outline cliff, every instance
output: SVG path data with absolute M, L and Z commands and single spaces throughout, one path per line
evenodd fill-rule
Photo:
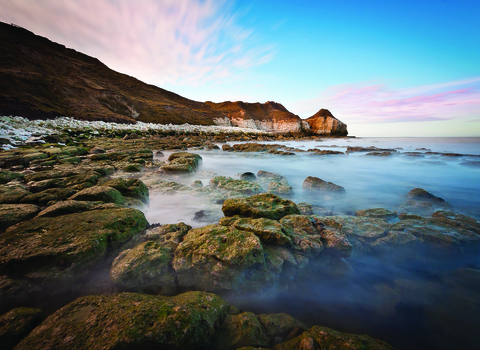
M 284 106 L 278 103 L 270 101 L 263 104 L 257 103 L 248 103 L 239 101 L 235 102 L 230 102 L 214 103 L 209 101 L 205 103 L 213 109 L 224 113 L 227 119 L 220 120 L 216 120 L 217 123 L 242 127 L 248 127 L 272 132 L 285 133 L 287 132 L 300 133 L 304 131 L 304 124 L 301 118 L 288 111 Z

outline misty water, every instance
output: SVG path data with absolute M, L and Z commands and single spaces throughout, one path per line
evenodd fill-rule
M 261 170 L 277 173 L 285 177 L 295 192 L 288 198 L 297 203 L 308 202 L 325 214 L 353 215 L 356 210 L 381 207 L 395 211 L 408 192 L 415 188 L 422 188 L 450 203 L 457 212 L 480 219 L 480 138 L 327 138 L 320 141 L 271 142 L 303 150 L 312 149 L 346 151 L 347 146 L 394 148 L 398 151 L 391 156 L 367 156 L 365 152 L 321 156 L 298 152 L 293 157 L 272 154 L 195 150 L 189 151 L 201 155 L 203 161 L 195 174 L 188 176 L 173 176 L 170 180 L 188 185 L 200 179 L 206 187 L 213 174 L 234 177 L 246 172 L 256 173 Z M 314 279 L 301 284 L 290 286 L 289 290 L 275 295 L 230 296 L 228 300 L 242 309 L 259 313 L 273 313 L 286 312 L 310 326 L 318 324 L 341 331 L 366 334 L 384 340 L 401 349 L 425 349 L 480 348 L 480 341 L 474 331 L 480 326 L 480 312 L 478 308 L 480 297 L 480 285 L 474 285 L 451 295 L 441 289 L 450 272 L 460 268 L 480 269 L 478 253 L 457 257 L 429 255 L 424 252 L 417 252 L 426 256 L 422 263 L 406 261 L 393 253 L 389 256 L 362 258 L 349 258 L 355 271 L 355 275 L 345 280 Z M 223 215 L 220 203 L 212 203 L 199 196 L 181 195 L 157 195 L 153 193 L 147 215 L 148 222 L 162 224 L 184 222 L 194 227 L 198 227 L 217 222 Z M 314 176 L 344 187 L 347 195 L 339 199 L 303 191 L 302 184 L 307 176 Z M 192 219 L 199 210 L 207 212 L 212 222 L 199 222 Z M 156 159 L 166 160 L 170 152 L 164 152 L 166 156 Z

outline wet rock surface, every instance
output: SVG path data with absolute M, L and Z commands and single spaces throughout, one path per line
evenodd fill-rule
M 328 305 L 332 294 L 352 293 L 360 302 L 369 294 L 375 302 L 366 303 L 365 312 L 379 330 L 384 316 L 393 324 L 415 327 L 421 322 L 421 332 L 441 330 L 438 340 L 430 339 L 425 344 L 451 345 L 453 339 L 465 348 L 471 348 L 471 334 L 475 334 L 479 278 L 480 225 L 478 220 L 458 212 L 442 198 L 417 187 L 399 200 L 397 206 L 365 208 L 348 213 L 317 203 L 295 203 L 289 200 L 299 185 L 274 172 L 248 168 L 234 178 L 201 171 L 201 156 L 183 150 L 196 148 L 223 153 L 199 135 L 163 137 L 116 138 L 78 142 L 76 146 L 43 146 L 0 152 L 0 224 L 0 309 L 4 312 L 18 306 L 46 307 L 51 316 L 24 339 L 18 348 L 46 347 L 70 348 L 77 344 L 91 344 L 91 348 L 257 348 L 288 349 L 292 348 L 345 349 L 356 348 L 391 349 L 388 344 L 346 328 L 339 332 L 311 322 L 306 325 L 286 314 L 271 314 L 263 309 L 242 311 L 227 303 L 242 297 L 289 295 L 283 293 L 310 293 L 316 301 L 289 300 L 294 306 L 288 312 L 302 320 L 295 312 L 299 304 L 311 303 L 312 313 L 332 314 L 316 308 L 318 304 Z M 166 217 L 158 219 L 170 224 L 149 224 L 142 212 L 129 207 L 147 209 L 151 194 L 187 194 L 222 207 L 223 213 L 197 208 L 195 215 L 203 227 L 194 228 Z M 276 157 L 291 151 L 281 145 L 248 144 L 230 147 L 246 156 Z M 366 148 L 349 151 L 390 153 L 395 158 L 399 152 L 392 149 Z M 326 191 L 346 194 L 344 188 L 327 182 Z M 335 158 L 337 153 L 309 149 L 308 153 Z M 183 151 L 171 153 L 168 159 L 155 155 L 159 149 Z M 140 166 L 139 173 L 125 172 L 127 166 Z M 257 140 L 258 136 L 238 136 L 238 141 Z M 372 330 L 366 334 L 383 339 L 383 332 Z M 372 270 L 372 260 L 381 266 Z M 349 306 L 339 305 L 339 313 Z M 398 345 L 403 342 L 389 335 Z M 326 292 L 318 296 L 315 288 Z M 449 320 L 449 328 L 440 319 Z M 188 290 L 202 291 L 178 294 Z

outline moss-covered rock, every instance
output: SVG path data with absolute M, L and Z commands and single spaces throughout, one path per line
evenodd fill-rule
M 267 189 L 269 193 L 272 193 L 282 195 L 289 195 L 293 193 L 293 187 L 290 185 L 285 177 L 279 174 L 271 172 L 260 170 L 257 174 L 257 180 L 262 187 Z
M 153 293 L 167 295 L 172 295 L 175 291 L 175 274 L 171 268 L 171 264 L 174 247 L 166 245 L 161 245 L 152 241 L 148 241 L 139 245 L 134 248 L 124 251 L 114 261 L 111 268 L 110 275 L 115 287 L 122 291 Z
M 38 282 L 47 292 L 52 294 L 61 293 L 72 288 L 79 288 L 74 283 L 105 262 L 107 252 L 113 252 L 134 235 L 145 229 L 148 224 L 142 212 L 133 209 L 121 208 L 89 211 L 54 217 L 38 217 L 18 224 L 7 229 L 0 237 L 0 274 L 9 275 Z
M 261 241 L 265 243 L 282 246 L 290 246 L 292 242 L 290 238 L 283 232 L 285 230 L 281 224 L 278 221 L 264 218 L 255 219 L 247 218 L 232 218 L 226 217 L 219 221 L 219 225 L 231 226 L 236 229 L 251 232 L 261 239 Z
M 263 188 L 259 185 L 257 183 L 245 180 L 240 180 L 222 176 L 216 176 L 210 180 L 210 184 L 213 188 L 217 188 L 224 191 L 234 191 L 246 195 L 251 195 L 264 192 Z
M 394 348 L 387 343 L 370 337 L 366 335 L 359 335 L 340 332 L 325 327 L 315 326 L 294 339 L 278 344 L 274 348 L 274 350 L 294 350 L 298 349 L 325 350 L 355 350 L 360 349 L 383 350 L 393 350 Z
M 0 185 L 0 204 L 12 204 L 19 203 L 21 199 L 32 193 L 26 189 L 24 185 L 17 183 L 12 182 L 4 185 Z
M 171 154 L 167 160 L 171 163 L 162 166 L 163 171 L 167 173 L 191 173 L 197 170 L 199 164 L 202 159 L 198 154 L 191 153 L 187 152 L 177 152 Z
M 143 166 L 140 164 L 136 164 L 130 163 L 122 168 L 123 171 L 129 173 L 138 173 L 143 171 Z
M 176 250 L 173 266 L 177 274 L 179 286 L 209 291 L 234 291 L 241 294 L 249 292 L 257 292 L 274 285 L 275 281 L 275 276 L 273 272 L 268 270 L 266 264 L 260 239 L 252 233 L 218 225 L 210 225 L 201 228 L 190 230 Z
M 94 186 L 85 189 L 77 193 L 69 198 L 70 200 L 85 201 L 100 201 L 108 203 L 122 204 L 125 202 L 125 198 L 122 195 L 117 189 L 107 186 Z
M 395 218 L 398 216 L 397 213 L 384 208 L 370 208 L 372 209 L 367 209 L 356 211 L 355 214 L 357 216 L 370 217 L 375 218 L 379 218 L 387 220 L 390 220 Z
M 237 315 L 229 315 L 227 317 L 218 331 L 215 342 L 214 349 L 235 350 L 247 346 L 267 348 L 271 346 L 271 341 L 265 332 L 261 324 L 255 315 L 250 312 L 245 312 Z
M 115 178 L 102 183 L 100 184 L 103 186 L 108 186 L 114 188 L 119 191 L 123 196 L 135 198 L 140 200 L 144 203 L 149 203 L 149 191 L 147 187 L 141 180 L 137 179 L 131 179 Z
M 294 214 L 301 214 L 295 203 L 289 200 L 282 199 L 281 197 L 271 194 L 258 194 L 247 198 L 241 199 L 227 199 L 224 203 L 222 209 L 225 216 L 233 216 L 238 215 L 243 217 L 260 218 L 266 218 L 276 220 L 278 220 L 287 215 Z
M 188 292 L 171 298 L 139 294 L 125 293 L 106 296 L 89 296 L 78 299 L 59 310 L 49 317 L 17 346 L 17 350 L 34 348 L 49 349 L 73 348 L 77 346 L 92 349 L 127 349 L 131 348 L 140 349 L 196 349 L 208 347 L 216 329 L 226 317 L 230 305 L 216 295 L 202 292 Z
M 171 244 L 179 245 L 182 242 L 184 237 L 192 227 L 182 222 L 177 224 L 167 224 L 147 230 L 146 234 L 145 236 L 147 240 L 152 240 L 160 243 L 164 243 L 168 242 Z
M 17 172 L 15 172 L 6 170 L 4 171 L 0 171 L 0 185 L 5 184 L 11 181 L 16 180 L 23 180 L 24 176 L 24 174 Z
M 17 223 L 31 219 L 41 210 L 38 206 L 31 204 L 0 204 L 0 232 L 5 231 L 8 227 Z
M 273 344 L 277 344 L 282 342 L 293 332 L 302 333 L 307 330 L 307 327 L 301 322 L 289 315 L 284 313 L 277 314 L 261 314 L 256 316 L 264 328 L 268 337 L 269 337 Z
M 70 214 L 82 212 L 94 209 L 97 206 L 104 202 L 93 202 L 85 201 L 69 200 L 64 201 L 60 201 L 52 205 L 41 211 L 38 215 L 38 217 L 55 217 Z
M 8 350 L 12 349 L 36 327 L 44 320 L 47 316 L 41 309 L 22 307 L 20 308 L 16 308 L 0 316 L 0 347 L 4 350 Z
M 59 199 L 55 194 L 48 192 L 42 191 L 44 192 L 41 192 L 30 194 L 24 197 L 20 200 L 20 203 L 28 203 L 43 206 L 47 205 L 50 202 L 59 200 Z

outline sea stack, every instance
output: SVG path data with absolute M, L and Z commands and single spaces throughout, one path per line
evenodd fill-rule
M 316 114 L 306 120 L 310 127 L 310 133 L 318 135 L 343 136 L 348 136 L 347 125 L 342 122 L 334 117 L 331 112 L 327 109 L 320 109 Z

